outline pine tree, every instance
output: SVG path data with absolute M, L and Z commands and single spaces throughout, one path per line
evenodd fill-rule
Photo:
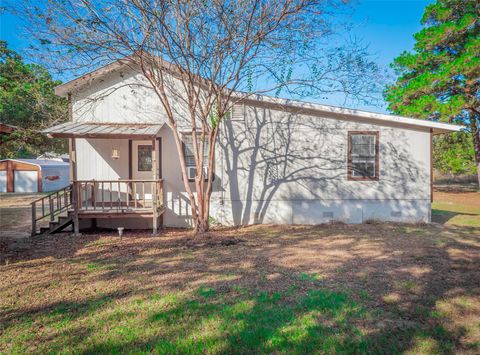
M 398 76 L 396 83 L 386 89 L 385 96 L 390 110 L 398 114 L 426 119 L 463 124 L 468 132 L 472 135 L 478 177 L 480 185 L 480 134 L 479 130 L 480 116 L 480 0 L 438 0 L 426 8 L 421 22 L 424 28 L 414 35 L 416 42 L 413 53 L 404 52 L 394 60 L 392 66 Z

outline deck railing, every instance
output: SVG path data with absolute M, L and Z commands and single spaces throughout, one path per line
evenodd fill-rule
M 132 180 L 79 180 L 74 183 L 77 194 L 77 204 L 79 212 L 89 211 L 106 212 L 122 212 L 146 210 L 159 209 L 163 207 L 163 180 Z
M 56 216 L 70 207 L 72 203 L 72 189 L 71 184 L 59 190 L 42 197 L 32 202 L 31 201 L 32 221 L 32 235 L 35 235 L 37 231 L 37 222 L 49 216 L 50 223 L 54 221 Z

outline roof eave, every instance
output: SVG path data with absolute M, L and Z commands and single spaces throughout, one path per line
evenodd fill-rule
M 122 124 L 82 122 L 68 122 L 44 129 L 40 132 L 51 138 L 92 138 L 115 139 L 124 139 L 128 138 L 143 139 L 151 139 L 156 137 L 164 125 L 164 123 L 160 124 Z
M 50 138 L 71 138 L 94 139 L 121 139 L 134 138 L 140 140 L 144 140 L 151 139 L 157 136 L 157 134 L 130 134 L 132 133 L 126 134 L 79 134 L 57 133 L 53 133 L 43 132 Z
M 322 112 L 339 117 L 344 116 L 354 117 L 358 119 L 364 119 L 374 121 L 379 123 L 400 125 L 419 129 L 432 130 L 433 135 L 461 131 L 463 126 L 431 121 L 396 115 L 384 114 L 366 111 L 319 104 L 287 99 L 276 98 L 260 95 L 246 95 L 238 92 L 237 97 L 248 102 L 257 102 L 275 105 L 281 107 L 289 107 L 299 112 L 303 111 L 307 112 L 312 111 Z
M 111 63 L 105 65 L 93 71 L 79 77 L 71 80 L 65 83 L 59 85 L 54 88 L 55 95 L 62 97 L 67 97 L 72 91 L 89 83 L 98 78 L 111 72 L 122 68 L 127 65 L 127 58 L 124 58 Z

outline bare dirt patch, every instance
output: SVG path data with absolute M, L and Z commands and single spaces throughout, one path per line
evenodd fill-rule
M 8 193 L 0 193 L 0 207 L 29 207 L 31 202 L 41 197 L 47 195 L 42 193 L 30 194 Z
M 467 208 L 469 207 L 473 208 L 480 209 L 480 193 L 478 192 L 451 193 L 447 192 L 435 191 L 434 194 L 434 201 L 444 202 L 448 202 L 452 204 L 452 205 L 456 205 L 463 206 Z

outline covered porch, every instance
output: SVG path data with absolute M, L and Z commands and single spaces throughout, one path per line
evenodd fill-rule
M 75 233 L 79 233 L 80 220 L 91 220 L 94 228 L 97 224 L 97 219 L 145 218 L 150 219 L 153 233 L 157 233 L 158 229 L 162 226 L 162 217 L 165 210 L 163 182 L 161 178 L 161 140 L 159 133 L 164 124 L 121 124 L 78 122 L 70 122 L 48 128 L 42 132 L 54 138 L 65 138 L 69 141 L 71 195 L 71 203 L 67 210 L 72 217 Z

